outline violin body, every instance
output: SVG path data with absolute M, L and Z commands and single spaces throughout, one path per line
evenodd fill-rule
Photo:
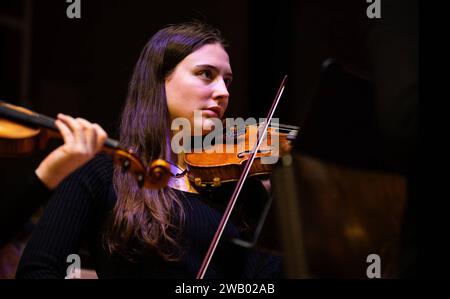
M 21 122 L 13 120 L 15 115 L 20 115 L 23 120 L 27 117 L 32 117 L 33 112 L 25 108 L 1 102 L 0 123 L 0 156 L 5 157 L 14 157 L 27 156 L 44 149 L 49 138 L 52 136 L 58 137 L 59 135 L 56 130 L 53 134 L 43 127 L 30 125 L 25 125 Z M 3 117 L 6 111 L 10 111 L 13 110 L 14 114 L 11 119 Z
M 241 134 L 233 134 L 232 138 L 225 136 L 227 142 L 212 145 L 200 153 L 186 153 L 185 158 L 185 162 L 187 166 L 189 180 L 197 187 L 219 187 L 223 183 L 232 182 L 238 180 L 246 163 L 249 159 L 253 149 L 258 140 L 259 128 L 257 125 L 245 126 L 245 131 Z M 265 176 L 270 174 L 275 164 L 276 163 L 264 163 L 263 158 L 267 158 L 272 156 L 279 157 L 290 150 L 290 141 L 295 138 L 297 131 L 291 129 L 289 133 L 282 133 L 273 128 L 269 128 L 259 149 L 250 170 L 249 176 Z
M 34 152 L 38 150 L 42 149 L 42 130 L 38 128 L 25 127 L 14 122 L 10 121 L 6 119 L 0 119 L 0 137 L 2 146 L 0 148 L 0 156 L 4 157 L 25 156 L 29 155 Z

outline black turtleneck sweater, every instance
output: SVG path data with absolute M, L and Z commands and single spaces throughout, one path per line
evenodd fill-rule
M 102 236 L 105 225 L 117 200 L 112 182 L 113 166 L 112 161 L 107 155 L 99 155 L 63 181 L 54 192 L 24 251 L 17 273 L 17 278 L 65 278 L 68 265 L 67 258 L 70 254 L 78 253 L 82 244 L 86 244 L 99 278 L 127 277 L 166 278 L 195 278 L 200 265 L 220 221 L 226 202 L 221 199 L 219 193 L 195 194 L 175 190 L 182 200 L 186 216 L 181 235 L 182 254 L 180 260 L 175 262 L 166 261 L 153 251 L 142 254 L 136 262 L 131 262 L 119 255 L 108 255 L 104 249 Z M 253 249 L 242 248 L 229 240 L 241 236 L 240 229 L 232 223 L 228 224 L 206 273 L 205 278 L 278 278 L 281 272 L 281 261 L 279 257 Z M 262 189 L 243 192 L 251 195 L 248 201 L 259 202 L 263 193 Z

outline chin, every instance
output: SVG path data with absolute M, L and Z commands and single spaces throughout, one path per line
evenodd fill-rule
M 203 131 L 208 133 L 214 130 L 216 125 L 216 123 L 211 119 L 205 119 L 203 123 Z M 204 129 L 206 128 L 211 128 L 209 129 Z M 220 125 L 218 124 L 220 127 L 221 123 L 220 122 Z M 215 119 L 216 121 L 218 120 L 216 119 Z
M 204 118 L 201 123 L 194 123 L 192 126 L 192 128 L 191 133 L 193 137 L 198 136 L 204 136 L 211 132 L 215 129 L 215 123 L 212 119 L 206 118 Z M 201 128 L 202 129 L 197 129 L 197 128 Z M 211 129 L 206 129 L 206 128 L 210 128 Z
M 205 136 L 211 132 L 213 130 L 202 130 L 202 136 Z

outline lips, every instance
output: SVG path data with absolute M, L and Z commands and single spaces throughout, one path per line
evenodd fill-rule
M 219 118 L 221 117 L 221 114 L 222 110 L 220 106 L 212 106 L 214 107 L 210 107 L 205 109 L 202 109 L 208 113 L 206 114 L 211 114 L 211 116 Z

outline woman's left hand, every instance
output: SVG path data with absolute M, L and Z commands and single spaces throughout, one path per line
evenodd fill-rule
M 58 114 L 58 118 L 55 123 L 59 130 L 64 140 L 64 144 L 59 147 L 49 154 L 40 164 L 35 173 L 44 184 L 51 190 L 55 188 L 64 178 L 95 156 L 95 154 L 101 150 L 106 139 L 107 135 L 103 129 L 97 124 L 93 124 L 86 120 L 81 118 L 74 118 L 62 114 Z

